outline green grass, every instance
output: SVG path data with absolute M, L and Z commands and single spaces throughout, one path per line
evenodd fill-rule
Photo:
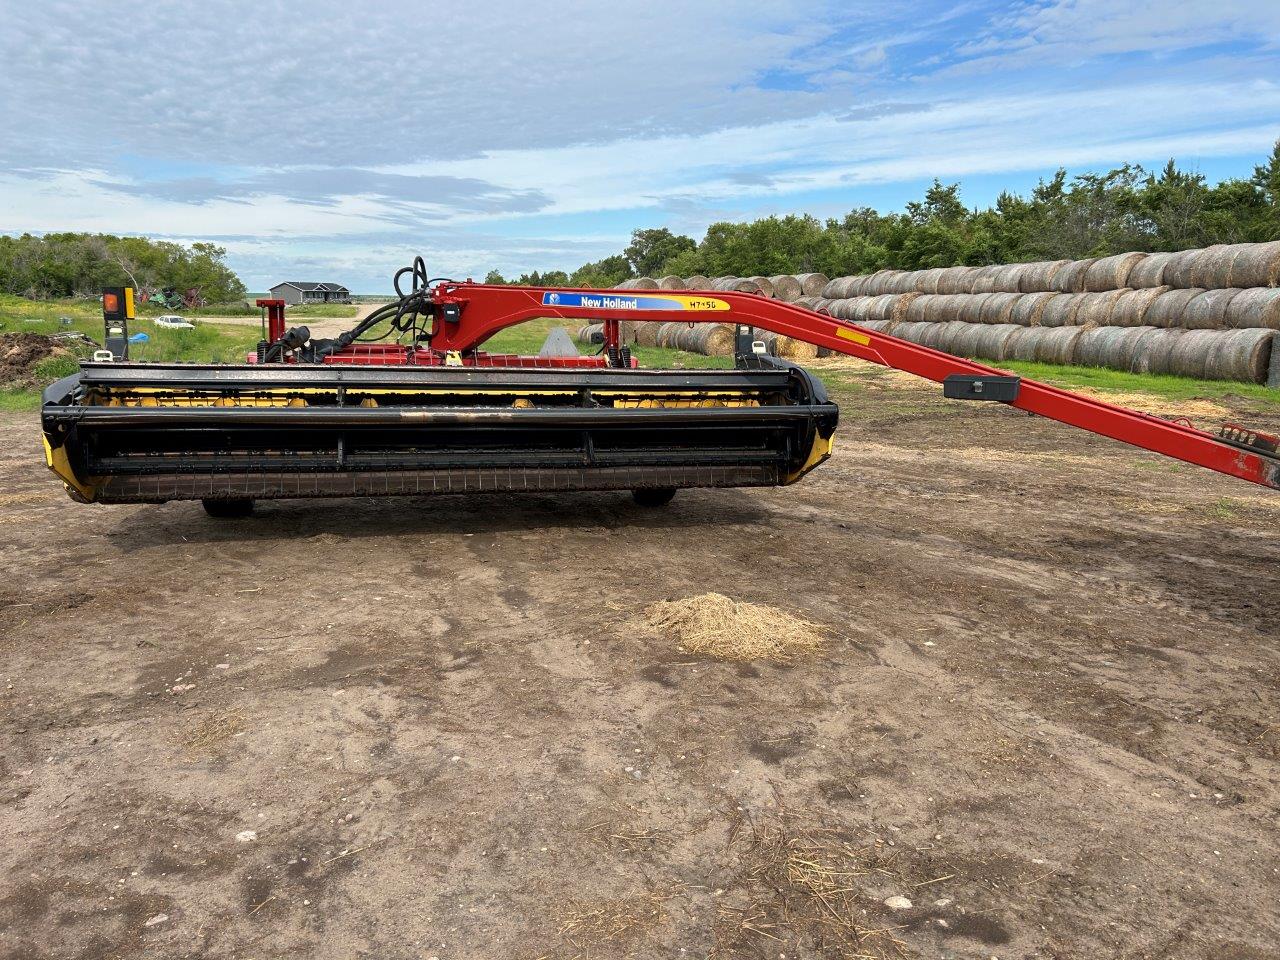
M 1242 398 L 1264 406 L 1280 407 L 1280 390 L 1257 384 L 1229 381 L 1207 381 L 1169 375 L 1137 374 L 1092 367 L 1078 367 L 1019 361 L 1006 361 L 998 366 L 1026 377 L 1069 389 L 1082 388 L 1118 393 L 1147 393 L 1171 400 L 1209 399 L 1214 400 Z
M 354 318 L 357 314 L 359 307 L 354 304 L 334 304 L 317 304 L 291 305 L 286 307 L 286 317 L 341 318 Z M 255 313 L 259 311 L 256 307 Z

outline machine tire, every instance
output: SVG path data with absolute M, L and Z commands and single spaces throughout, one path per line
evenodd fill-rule
M 633 499 L 638 506 L 649 508 L 655 508 L 664 506 L 671 502 L 676 493 L 675 488 L 640 488 L 632 491 Z
M 239 518 L 251 516 L 254 506 L 254 500 L 247 499 L 203 499 L 202 504 L 205 511 L 210 517 L 221 518 Z

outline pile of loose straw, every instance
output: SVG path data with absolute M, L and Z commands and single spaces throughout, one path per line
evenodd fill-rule
M 824 639 L 817 625 L 772 607 L 734 600 L 718 593 L 708 593 L 684 599 L 654 603 L 645 610 L 649 625 L 674 635 L 684 650 L 734 661 L 768 660 L 777 663 L 790 663 L 797 655 L 815 652 Z

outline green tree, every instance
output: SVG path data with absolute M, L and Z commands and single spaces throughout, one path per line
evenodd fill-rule
M 648 229 L 638 229 L 633 232 L 631 244 L 622 252 L 637 276 L 660 275 L 666 263 L 685 251 L 695 249 L 697 245 L 693 239 L 686 236 L 673 234 L 667 227 Z

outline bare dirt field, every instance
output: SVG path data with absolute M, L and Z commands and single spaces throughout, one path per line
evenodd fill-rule
M 211 521 L 196 504 L 101 508 L 71 503 L 42 465 L 35 414 L 0 414 L 0 957 L 464 958 L 947 957 L 1259 960 L 1280 956 L 1280 495 L 993 405 L 952 403 L 888 377 L 842 392 L 843 426 L 835 458 L 796 487 L 772 490 L 682 492 L 668 509 L 644 512 L 621 494 L 268 502 L 254 519 Z M 826 644 L 787 666 L 729 663 L 688 654 L 644 622 L 648 604 L 710 591 L 777 607 L 824 626 Z

